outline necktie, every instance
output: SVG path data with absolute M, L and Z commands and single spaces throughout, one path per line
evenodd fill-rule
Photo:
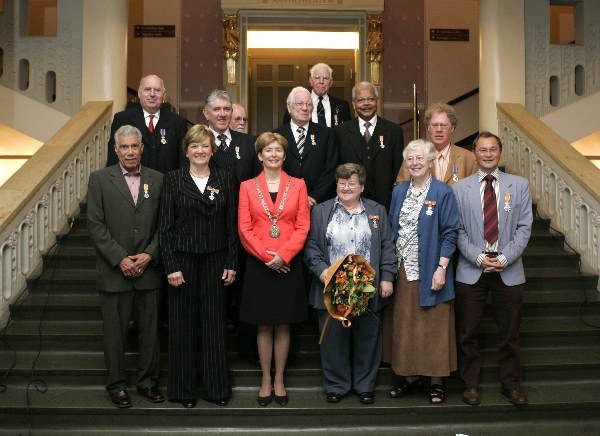
M 371 138 L 371 134 L 369 131 L 369 127 L 371 126 L 370 122 L 365 122 L 364 125 L 365 130 L 363 135 L 366 143 L 368 144 Z
M 484 190 L 484 235 L 489 244 L 492 244 L 498 240 L 498 219 L 496 197 L 494 188 L 492 182 L 495 177 L 489 174 L 485 177 L 486 183 Z
M 156 115 L 151 114 L 150 113 L 149 118 L 148 130 L 152 133 L 154 132 L 154 127 L 153 120 L 155 116 Z
M 442 181 L 443 181 L 445 173 L 445 166 L 444 164 L 445 160 L 443 154 L 439 153 L 437 156 L 437 170 L 436 179 Z
M 216 136 L 219 140 L 219 147 L 223 150 L 225 150 L 227 147 L 227 143 L 226 139 L 227 139 L 226 135 L 222 134 L 220 134 Z
M 323 96 L 319 96 L 319 101 L 317 105 L 317 110 L 318 124 L 323 125 L 321 126 L 327 127 L 327 125 L 325 115 L 325 111 L 322 100 L 323 100 Z
M 297 140 L 297 148 L 300 155 L 301 156 L 302 156 L 304 148 L 304 143 L 306 138 L 305 133 L 304 134 L 305 128 L 301 126 L 297 128 L 297 132 L 299 136 Z

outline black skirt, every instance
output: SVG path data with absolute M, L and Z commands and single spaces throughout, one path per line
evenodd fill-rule
M 307 301 L 303 273 L 303 266 L 299 256 L 294 257 L 290 263 L 290 271 L 286 273 L 279 273 L 267 267 L 263 262 L 248 253 L 246 257 L 246 268 L 242 290 L 242 295 L 240 307 L 240 320 L 245 323 L 257 325 L 272 325 L 298 323 L 307 319 Z

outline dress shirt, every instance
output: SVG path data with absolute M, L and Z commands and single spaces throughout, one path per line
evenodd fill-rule
M 231 144 L 232 139 L 230 131 L 228 127 L 223 133 L 226 137 L 227 147 Z M 221 134 L 217 132 L 209 126 L 209 130 L 213 133 L 215 139 L 215 143 L 216 143 L 218 148 L 222 147 L 217 136 Z
M 450 143 L 440 152 L 436 151 L 436 179 L 444 182 L 445 175 L 447 168 L 450 156 Z
M 332 265 L 341 258 L 349 254 L 357 254 L 361 256 L 368 262 L 370 262 L 371 241 L 371 231 L 362 199 L 360 201 L 360 206 L 359 210 L 353 213 L 348 212 L 336 197 L 333 214 L 327 226 L 326 235 L 330 265 Z
M 149 127 L 150 117 L 150 115 L 154 115 L 153 122 L 153 128 L 155 128 L 158 123 L 158 121 L 160 117 L 160 110 L 153 114 L 151 114 L 145 110 L 143 109 L 144 118 L 146 126 L 147 127 Z
M 331 127 L 331 106 L 328 94 L 324 94 L 322 100 L 327 127 Z M 313 122 L 318 124 L 317 106 L 319 101 L 319 97 L 314 91 L 311 91 L 311 96 L 313 104 L 312 119 Z
M 370 120 L 366 120 L 366 121 L 359 117 L 358 119 L 359 121 L 359 129 L 362 136 L 364 137 L 365 129 L 365 123 L 368 121 L 370 124 L 369 128 L 368 128 L 372 138 L 372 136 L 375 129 L 375 127 L 377 123 L 377 115 L 374 115 Z
M 126 183 L 132 196 L 132 199 L 135 205 L 137 203 L 140 185 L 141 173 L 141 164 L 138 170 L 134 172 L 130 172 L 127 170 L 119 163 L 122 172 Z
M 298 130 L 298 127 L 302 127 L 304 128 L 304 132 L 303 132 L 306 138 L 308 136 L 308 132 L 309 124 L 308 122 L 305 124 L 301 126 L 296 125 L 293 120 L 290 121 L 290 125 L 296 144 L 298 141 L 298 137 L 299 139 L 300 135 L 297 130 Z
M 407 281 L 414 281 L 419 279 L 419 246 L 418 229 L 419 215 L 430 188 L 432 177 L 430 176 L 426 182 L 420 193 L 416 191 L 411 180 L 407 193 L 398 217 L 398 237 L 396 243 L 396 248 L 398 263 L 404 262 L 404 268 L 406 273 Z
M 489 173 L 494 177 L 492 184 L 495 192 L 498 214 L 499 216 L 499 182 L 500 172 L 497 167 L 493 172 Z M 484 199 L 484 194 L 486 183 L 485 178 L 487 174 L 478 169 L 478 180 L 480 184 L 480 192 L 482 212 L 483 215 Z M 497 252 L 498 250 L 498 239 L 492 244 L 486 241 L 485 252 Z M 503 254 L 498 254 L 497 259 L 505 268 L 509 262 Z M 482 262 L 485 257 L 485 253 L 480 253 L 475 263 L 480 267 Z

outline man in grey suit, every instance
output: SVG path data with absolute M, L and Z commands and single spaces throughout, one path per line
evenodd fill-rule
M 159 372 L 158 308 L 159 290 L 162 284 L 162 274 L 159 265 L 159 253 L 157 229 L 158 213 L 163 177 L 160 172 L 140 165 L 143 151 L 142 134 L 136 127 L 126 125 L 119 128 L 114 135 L 115 147 L 118 163 L 92 173 L 88 184 L 88 228 L 96 249 L 97 285 L 100 293 L 104 332 L 104 355 L 108 373 L 107 389 L 112 403 L 119 408 L 131 407 L 131 400 L 127 392 L 125 358 L 128 325 L 133 311 L 138 327 L 139 347 L 138 370 L 136 376 L 137 391 L 146 399 L 157 404 L 165 400 L 157 387 Z
M 507 400 L 516 405 L 525 405 L 529 401 L 521 390 L 519 333 L 525 278 L 521 256 L 528 243 L 533 219 L 529 184 L 527 179 L 501 172 L 498 168 L 503 145 L 498 137 L 489 132 L 481 132 L 474 141 L 474 154 L 478 167 L 478 172 L 455 183 L 453 188 L 459 208 L 460 224 L 457 244 L 459 252 L 456 276 L 456 312 L 459 353 L 459 370 L 465 385 L 463 401 L 470 405 L 480 404 L 478 388 L 481 364 L 478 348 L 478 329 L 489 291 L 492 296 L 492 312 L 499 330 L 500 340 L 499 354 L 501 393 Z

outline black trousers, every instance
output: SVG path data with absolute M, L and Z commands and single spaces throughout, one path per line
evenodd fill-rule
M 207 254 L 176 253 L 185 283 L 178 287 L 169 287 L 169 351 L 168 396 L 171 401 L 195 400 L 198 396 L 209 401 L 228 399 L 231 395 L 231 388 L 228 374 L 225 315 L 226 290 L 223 284 L 222 276 L 225 262 L 225 251 Z
M 503 283 L 499 273 L 483 273 L 478 281 L 472 285 L 456 282 L 455 291 L 456 296 L 455 305 L 457 326 L 458 348 L 458 361 L 460 374 L 467 388 L 477 387 L 480 379 L 481 363 L 478 342 L 479 326 L 489 292 L 492 297 L 492 313 L 498 327 L 500 339 L 499 350 L 499 378 L 503 387 L 507 389 L 519 389 L 521 378 L 519 334 L 524 291 L 524 285 L 507 286 Z
M 118 391 L 127 387 L 126 376 L 125 352 L 127 348 L 127 331 L 132 312 L 137 323 L 139 355 L 137 364 L 136 385 L 141 388 L 155 386 L 158 380 L 160 371 L 159 357 L 160 353 L 160 347 L 158 335 L 158 309 L 159 290 L 139 290 L 124 292 L 100 292 L 103 323 L 104 357 L 108 372 L 107 391 Z

